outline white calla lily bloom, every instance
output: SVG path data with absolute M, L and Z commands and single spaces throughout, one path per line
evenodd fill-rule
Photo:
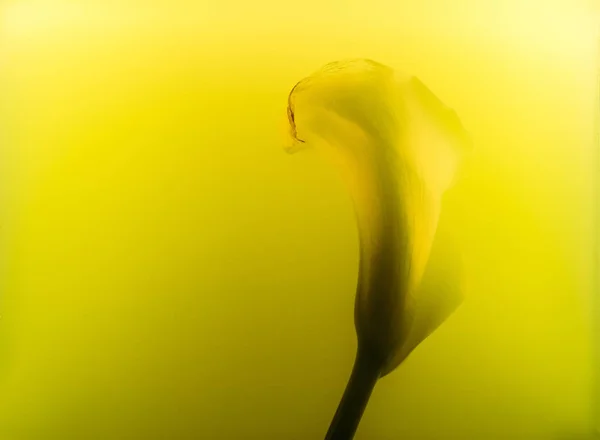
M 433 331 L 453 312 L 461 300 L 458 266 L 444 255 L 447 251 L 443 235 L 438 229 L 443 195 L 452 185 L 464 154 L 471 146 L 469 137 L 455 112 L 447 107 L 416 77 L 400 74 L 386 66 L 370 60 L 359 59 L 332 63 L 299 82 L 290 93 L 288 109 L 292 143 L 286 150 L 291 153 L 313 147 L 334 163 L 351 195 L 358 225 L 360 245 L 360 263 L 355 305 L 355 323 L 358 341 L 358 354 L 351 378 L 327 438 L 352 438 L 376 381 L 392 371 Z

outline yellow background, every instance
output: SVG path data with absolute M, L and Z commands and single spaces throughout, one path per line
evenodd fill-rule
M 322 439 L 350 373 L 355 347 L 352 313 L 357 267 L 357 239 L 351 205 L 333 170 L 309 153 L 289 157 L 284 153 L 287 94 L 296 82 L 329 61 L 364 56 L 416 75 L 461 116 L 477 147 L 445 208 L 462 243 L 468 274 L 468 298 L 464 305 L 395 372 L 377 385 L 356 439 L 569 440 L 590 431 L 593 420 L 592 306 L 593 302 L 593 136 L 597 34 L 589 3 L 572 1 L 465 0 L 250 2 L 239 0 L 187 3 L 68 2 L 56 1 L 2 2 L 0 33 L 0 440 L 142 439 Z

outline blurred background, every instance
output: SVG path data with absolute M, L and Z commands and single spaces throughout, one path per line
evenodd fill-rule
M 364 56 L 417 76 L 443 101 L 456 110 L 477 144 L 461 180 L 447 198 L 444 212 L 460 241 L 467 269 L 467 299 L 463 306 L 400 367 L 377 385 L 356 439 L 566 440 L 589 439 L 600 421 L 594 361 L 595 254 L 594 187 L 598 162 L 594 135 L 598 74 L 598 24 L 592 4 L 576 0 L 466 0 L 247 2 L 236 0 L 192 3 L 178 0 L 147 2 L 28 0 L 0 2 L 0 440 L 141 439 L 323 439 L 349 375 L 356 350 L 352 314 L 358 262 L 358 245 L 351 203 L 335 172 L 313 154 L 285 155 L 287 94 L 297 81 L 330 61 Z

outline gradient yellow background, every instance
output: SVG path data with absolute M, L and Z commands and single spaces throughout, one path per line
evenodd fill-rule
M 462 245 L 468 272 L 468 301 L 394 373 L 378 383 L 356 439 L 567 440 L 589 432 L 593 423 L 592 305 L 593 301 L 593 130 L 598 32 L 588 3 L 572 1 L 465 0 L 252 2 L 236 0 L 216 2 L 67 2 L 55 1 L 3 1 L 0 33 L 0 440 L 146 439 L 322 439 L 352 367 L 355 345 L 352 315 L 357 265 L 357 240 L 351 204 L 334 171 L 311 154 L 284 155 L 287 94 L 293 84 L 325 63 L 348 57 L 368 57 L 416 75 L 460 115 L 478 147 L 445 207 Z

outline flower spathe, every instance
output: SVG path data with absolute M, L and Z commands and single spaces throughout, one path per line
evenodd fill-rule
M 468 136 L 455 112 L 447 107 L 424 85 L 415 77 L 398 73 L 386 66 L 370 60 L 357 59 L 331 63 L 298 83 L 289 94 L 288 115 L 292 144 L 285 149 L 291 153 L 314 147 L 332 162 L 340 172 L 353 201 L 358 226 L 360 243 L 360 264 L 355 306 L 355 324 L 360 347 L 379 363 L 381 377 L 392 371 L 409 355 L 411 351 L 452 313 L 461 300 L 459 262 L 449 255 L 443 229 L 438 230 L 443 194 L 452 184 L 464 153 L 472 147 Z

